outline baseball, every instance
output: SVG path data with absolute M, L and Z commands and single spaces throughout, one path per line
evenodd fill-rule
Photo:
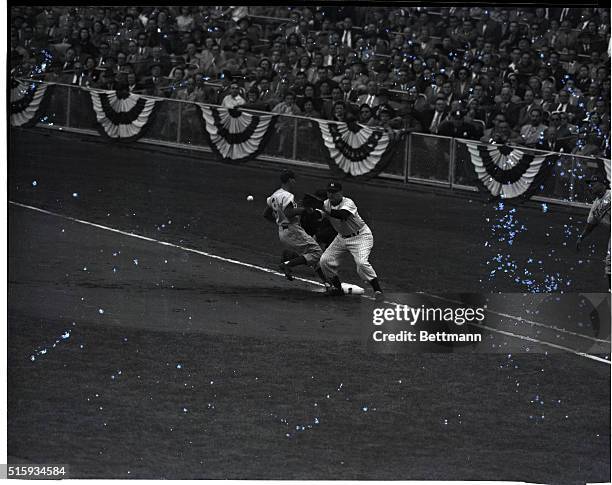
M 254 198 L 252 195 L 248 195 L 247 197 L 247 201 L 251 202 L 252 200 L 253 202 Z

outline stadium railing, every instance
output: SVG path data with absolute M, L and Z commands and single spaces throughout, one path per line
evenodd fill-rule
M 464 142 L 483 144 L 478 142 L 422 133 L 411 133 L 401 139 L 389 164 L 377 178 L 399 181 L 403 183 L 428 184 L 463 191 L 478 191 L 478 182 Z M 280 115 L 276 125 L 277 134 L 271 137 L 263 151 L 257 158 L 263 161 L 304 166 L 327 170 L 329 156 L 323 142 L 313 143 L 320 138 L 316 119 L 301 116 Z M 562 153 L 545 152 L 516 145 L 520 151 L 534 155 L 541 154 L 556 158 L 551 175 L 547 177 L 532 200 L 582 207 L 586 207 L 590 201 L 587 192 L 587 182 L 600 168 L 603 159 Z M 207 152 L 211 152 L 203 132 L 202 122 L 193 102 L 158 97 L 163 101 L 146 134 L 137 142 Z M 88 88 L 55 83 L 55 88 L 49 90 L 44 113 L 39 114 L 39 127 L 95 135 L 99 135 L 98 126 L 93 109 L 83 109 L 92 102 Z

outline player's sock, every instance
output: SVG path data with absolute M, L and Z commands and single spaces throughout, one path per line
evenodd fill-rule
M 370 283 L 374 291 L 377 291 L 382 292 L 382 290 L 379 283 L 377 278 L 373 278 L 375 279 L 370 280 L 369 284 Z
M 316 273 L 324 283 L 327 283 L 328 281 L 320 267 L 315 270 Z

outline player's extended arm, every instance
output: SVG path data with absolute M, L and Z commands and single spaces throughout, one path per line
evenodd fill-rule
M 273 223 L 275 222 L 275 220 L 272 208 L 271 207 L 267 206 L 263 214 L 263 217 L 267 220 Z
M 576 243 L 576 250 L 579 251 L 580 249 L 581 244 L 582 240 L 588 236 L 595 228 L 599 224 L 596 222 L 590 222 L 592 223 L 588 223 L 582 233 L 580 234 Z
M 312 208 L 308 207 L 293 207 L 293 205 L 292 204 L 288 204 L 284 211 L 285 214 L 288 219 L 291 219 L 296 216 L 304 214 L 311 214 L 315 211 Z

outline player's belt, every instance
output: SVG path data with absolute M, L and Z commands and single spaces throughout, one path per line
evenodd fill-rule
M 346 239 L 347 238 L 355 237 L 355 236 L 359 235 L 363 227 L 357 231 L 357 232 L 346 235 L 342 235 L 341 233 L 341 237 Z

